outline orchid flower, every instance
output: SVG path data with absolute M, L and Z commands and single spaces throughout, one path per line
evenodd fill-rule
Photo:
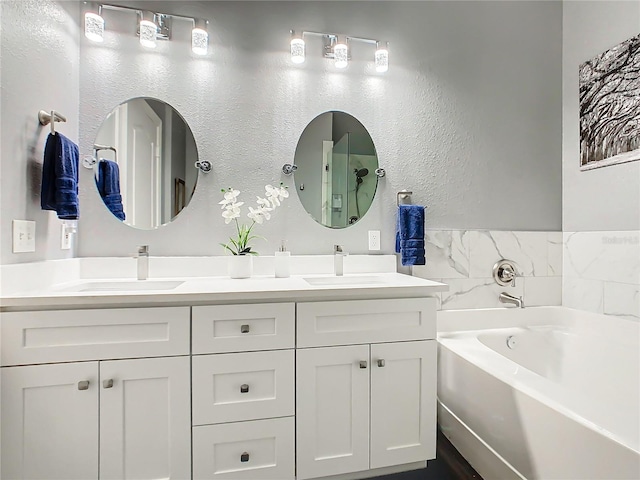
M 243 255 L 250 254 L 257 255 L 257 252 L 252 251 L 249 242 L 255 238 L 260 238 L 251 234 L 254 224 L 261 224 L 266 220 L 271 219 L 271 213 L 276 207 L 281 205 L 281 200 L 288 197 L 289 195 L 286 187 L 281 184 L 278 188 L 271 185 L 265 185 L 265 197 L 256 197 L 257 208 L 250 207 L 247 216 L 252 222 L 250 225 L 240 224 L 238 220 L 241 215 L 240 207 L 245 203 L 237 201 L 241 191 L 230 188 L 223 190 L 223 200 L 219 202 L 223 211 L 222 215 L 225 220 L 225 224 L 229 224 L 232 220 L 236 222 L 237 236 L 230 238 L 228 244 L 221 244 L 223 247 L 234 255 Z

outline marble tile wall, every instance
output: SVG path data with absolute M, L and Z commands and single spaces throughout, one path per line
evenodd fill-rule
M 601 232 L 564 232 L 564 253 L 563 306 L 618 316 L 640 321 L 640 231 L 605 231 Z
M 498 300 L 500 292 L 507 292 L 515 296 L 524 296 L 525 306 L 562 305 L 563 239 L 562 232 L 489 231 L 483 230 L 426 230 L 426 249 L 427 265 L 413 267 L 413 275 L 443 282 L 449 285 L 449 291 L 439 294 L 438 300 L 441 309 L 460 309 L 504 307 Z M 520 275 L 516 280 L 516 286 L 502 287 L 495 282 L 492 276 L 493 265 L 502 258 L 513 260 Z

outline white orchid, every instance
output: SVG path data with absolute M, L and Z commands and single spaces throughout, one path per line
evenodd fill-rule
M 285 186 L 281 186 L 278 190 L 279 190 L 279 195 L 281 199 L 284 199 L 289 197 L 289 193 L 286 187 Z
M 226 191 L 224 191 L 224 196 L 223 200 L 218 203 L 224 208 L 228 205 L 237 203 L 236 200 L 240 193 L 240 192 L 241 191 L 230 188 Z M 239 204 L 241 205 L 244 203 L 242 202 Z
M 259 224 L 263 224 L 264 218 L 263 213 L 258 209 L 254 209 L 253 207 L 249 207 L 249 213 L 246 215 L 250 218 L 255 222 Z
M 271 203 L 268 199 L 260 197 L 257 197 L 257 201 L 256 202 L 261 209 L 267 211 L 271 211 L 274 209 L 271 205 Z
M 225 220 L 225 224 L 229 224 L 233 219 L 236 223 L 237 231 L 237 237 L 230 238 L 229 243 L 221 245 L 235 255 L 256 254 L 247 243 L 258 236 L 251 236 L 252 227 L 256 224 L 261 224 L 266 220 L 271 219 L 271 213 L 276 207 L 281 205 L 280 200 L 287 198 L 289 194 L 286 187 L 281 184 L 278 188 L 271 185 L 265 185 L 265 197 L 256 197 L 257 208 L 249 207 L 247 217 L 253 221 L 249 226 L 239 223 L 237 219 L 241 216 L 240 207 L 245 203 L 237 201 L 240 191 L 231 188 L 221 191 L 224 193 L 223 200 L 219 202 L 223 210 L 222 215 Z
M 229 208 L 231 209 L 226 209 L 222 214 L 223 218 L 225 218 L 225 224 L 229 224 L 233 218 L 234 219 L 241 217 L 240 216 L 240 210 L 239 208 L 233 209 Z

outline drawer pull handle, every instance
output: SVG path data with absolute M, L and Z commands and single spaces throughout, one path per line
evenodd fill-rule
M 103 388 L 108 389 L 113 387 L 114 383 L 113 379 L 108 379 L 103 381 Z
M 249 385 L 247 384 L 243 384 L 242 386 L 241 384 L 240 391 L 242 393 L 248 393 L 249 391 Z
M 244 462 L 248 462 L 250 457 L 249 453 L 245 452 L 241 454 L 240 461 L 244 463 Z
M 250 331 L 250 326 L 247 324 L 243 325 L 241 325 L 241 333 L 249 333 Z
M 367 361 L 360 361 L 359 364 L 359 368 L 364 369 L 368 368 L 367 367 Z
M 385 360 L 383 359 L 378 359 L 377 362 L 377 366 L 382 368 L 383 367 L 385 366 Z
M 88 390 L 90 382 L 87 380 L 83 381 L 78 382 L 77 388 L 82 391 L 84 390 Z

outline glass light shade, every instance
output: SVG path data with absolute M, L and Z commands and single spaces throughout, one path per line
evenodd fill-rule
M 206 55 L 208 51 L 208 35 L 207 31 L 201 28 L 195 27 L 192 31 L 192 49 L 193 53 L 200 55 Z
M 103 42 L 104 30 L 104 19 L 99 15 L 90 11 L 85 14 L 85 35 L 89 40 L 97 42 Z
M 305 42 L 300 38 L 293 38 L 291 41 L 291 59 L 293 63 L 299 64 L 305 62 Z
M 300 38 L 291 38 L 291 61 L 294 63 L 304 63 L 304 41 Z
M 385 48 L 378 48 L 375 53 L 375 65 L 376 71 L 382 73 L 388 71 L 388 50 Z
M 155 23 L 151 21 L 147 20 L 141 20 L 139 25 L 140 37 L 140 44 L 145 47 L 150 48 L 156 48 L 156 41 L 157 27 Z
M 335 64 L 336 68 L 346 68 L 348 64 L 348 49 L 347 44 L 339 43 L 334 46 L 334 56 Z

